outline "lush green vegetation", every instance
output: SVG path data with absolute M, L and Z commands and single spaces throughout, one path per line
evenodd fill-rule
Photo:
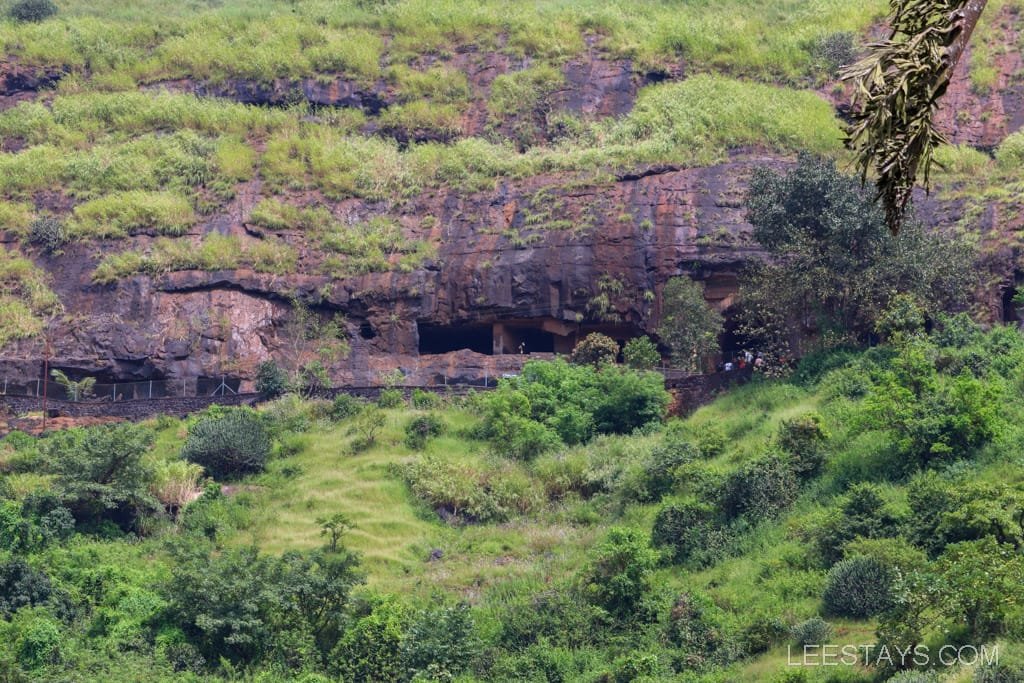
M 1022 471 L 1016 452 L 1024 422 L 1024 336 L 1010 327 L 984 331 L 961 315 L 941 319 L 932 333 L 908 332 L 881 348 L 808 357 L 789 380 L 760 380 L 732 392 L 686 419 L 662 423 L 658 384 L 643 390 L 643 375 L 608 366 L 537 363 L 495 392 L 458 399 L 417 394 L 413 403 L 383 410 L 348 399 L 331 402 L 282 397 L 258 409 L 214 409 L 193 418 L 65 431 L 37 439 L 14 433 L 1 442 L 0 529 L 6 549 L 0 557 L 1 660 L 10 676 L 43 680 L 109 680 L 251 676 L 344 680 L 632 680 L 642 675 L 651 680 L 885 680 L 900 662 L 833 669 L 787 667 L 787 646 L 822 643 L 928 647 L 933 654 L 944 644 L 999 644 L 1000 665 L 937 668 L 962 680 L 1014 680 L 1020 640 Z M 240 479 L 225 489 L 204 475 Z M 522 435 L 540 445 L 520 449 L 513 438 Z M 602 397 L 618 408 L 608 414 L 594 399 Z

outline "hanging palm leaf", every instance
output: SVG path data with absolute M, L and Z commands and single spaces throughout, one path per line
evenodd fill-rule
M 887 224 L 894 234 L 901 226 L 918 174 L 927 189 L 934 149 L 947 141 L 934 125 L 934 114 L 987 0 L 891 0 L 892 32 L 887 40 L 870 44 L 868 56 L 843 70 L 840 78 L 853 82 L 855 87 L 852 102 L 853 120 L 847 131 L 846 145 L 856 153 L 856 163 L 864 183 L 871 168 L 877 173 L 876 186 L 886 211 Z

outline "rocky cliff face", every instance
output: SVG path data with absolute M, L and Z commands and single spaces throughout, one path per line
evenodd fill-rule
M 741 208 L 747 178 L 754 166 L 788 162 L 745 149 L 723 163 L 703 168 L 651 167 L 611 176 L 549 175 L 499 183 L 483 193 L 447 186 L 392 205 L 352 199 L 325 203 L 334 214 L 355 222 L 386 213 L 403 225 L 404 236 L 436 245 L 436 255 L 411 272 L 374 273 L 337 280 L 315 273 L 322 258 L 299 234 L 281 234 L 300 254 L 298 273 L 282 277 L 244 269 L 218 272 L 180 271 L 158 276 L 132 276 L 113 285 L 94 285 L 89 275 L 107 247 L 81 243 L 70 245 L 59 259 L 37 258 L 54 275 L 54 286 L 70 316 L 51 330 L 54 366 L 116 380 L 229 375 L 251 380 L 257 363 L 281 354 L 290 296 L 296 295 L 320 312 L 344 314 L 352 352 L 331 370 L 335 382 L 373 384 L 386 371 L 401 366 L 414 382 L 498 374 L 517 366 L 516 350 L 539 351 L 559 350 L 589 328 L 624 336 L 654 329 L 660 290 L 668 278 L 683 273 L 706 281 L 708 298 L 725 310 L 733 302 L 739 270 L 751 259 L 761 257 Z M 658 79 L 684 77 L 683 65 L 658 74 L 638 74 L 629 60 L 609 60 L 595 50 L 564 65 L 565 86 L 549 94 L 550 106 L 586 116 L 616 116 L 630 111 L 639 88 Z M 964 67 L 952 87 L 942 118 L 957 142 L 988 146 L 1024 124 L 1023 92 L 1015 77 L 1020 55 L 999 59 L 999 76 L 990 96 L 971 92 Z M 238 81 L 216 84 L 181 81 L 158 86 L 271 106 L 302 98 L 317 106 L 357 107 L 373 113 L 396 103 L 388 83 L 363 84 L 341 78 L 329 82 L 311 79 L 260 84 Z M 487 128 L 486 97 L 494 77 L 525 67 L 502 54 L 467 51 L 453 54 L 447 64 L 467 74 L 474 104 L 464 115 L 463 134 L 479 134 Z M 258 180 L 191 230 L 194 238 L 214 231 L 251 241 L 257 231 L 247 222 L 261 190 Z M 8 62 L 0 73 L 0 107 L 31 96 L 60 77 L 59 69 L 28 71 Z M 41 343 L 13 345 L 0 363 L 0 374 L 26 377 L 40 375 Z M 932 223 L 951 226 L 965 217 L 962 202 L 932 199 L 921 205 Z M 135 248 L 144 249 L 154 238 L 143 234 L 130 239 Z M 512 351 L 511 357 L 465 352 L 469 349 Z M 989 305 L 998 316 L 998 291 Z

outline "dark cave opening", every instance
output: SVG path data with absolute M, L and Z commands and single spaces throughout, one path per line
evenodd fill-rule
M 1021 318 L 1019 314 L 1020 310 L 1024 308 L 1024 304 L 1014 301 L 1019 291 L 1015 285 L 1006 288 L 1003 292 L 1002 297 L 1002 318 L 1004 323 L 1015 322 L 1019 322 Z
M 491 325 L 435 325 L 419 323 L 418 328 L 419 343 L 418 348 L 420 354 L 439 354 L 463 350 L 468 350 L 489 355 L 493 354 L 492 329 Z

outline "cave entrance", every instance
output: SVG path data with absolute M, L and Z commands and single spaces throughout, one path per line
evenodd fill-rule
M 1006 288 L 1003 292 L 1002 299 L 1002 318 L 1004 323 L 1017 322 L 1021 320 L 1020 312 L 1024 309 L 1024 304 L 1019 303 L 1014 300 L 1017 296 L 1019 291 L 1017 286 L 1015 285 Z
M 418 323 L 419 349 L 419 354 L 440 354 L 463 350 L 467 350 L 488 355 L 493 354 L 492 330 L 490 325 L 435 325 Z
M 494 354 L 519 354 L 554 353 L 556 349 L 555 333 L 546 330 L 541 322 L 500 322 L 493 325 Z

